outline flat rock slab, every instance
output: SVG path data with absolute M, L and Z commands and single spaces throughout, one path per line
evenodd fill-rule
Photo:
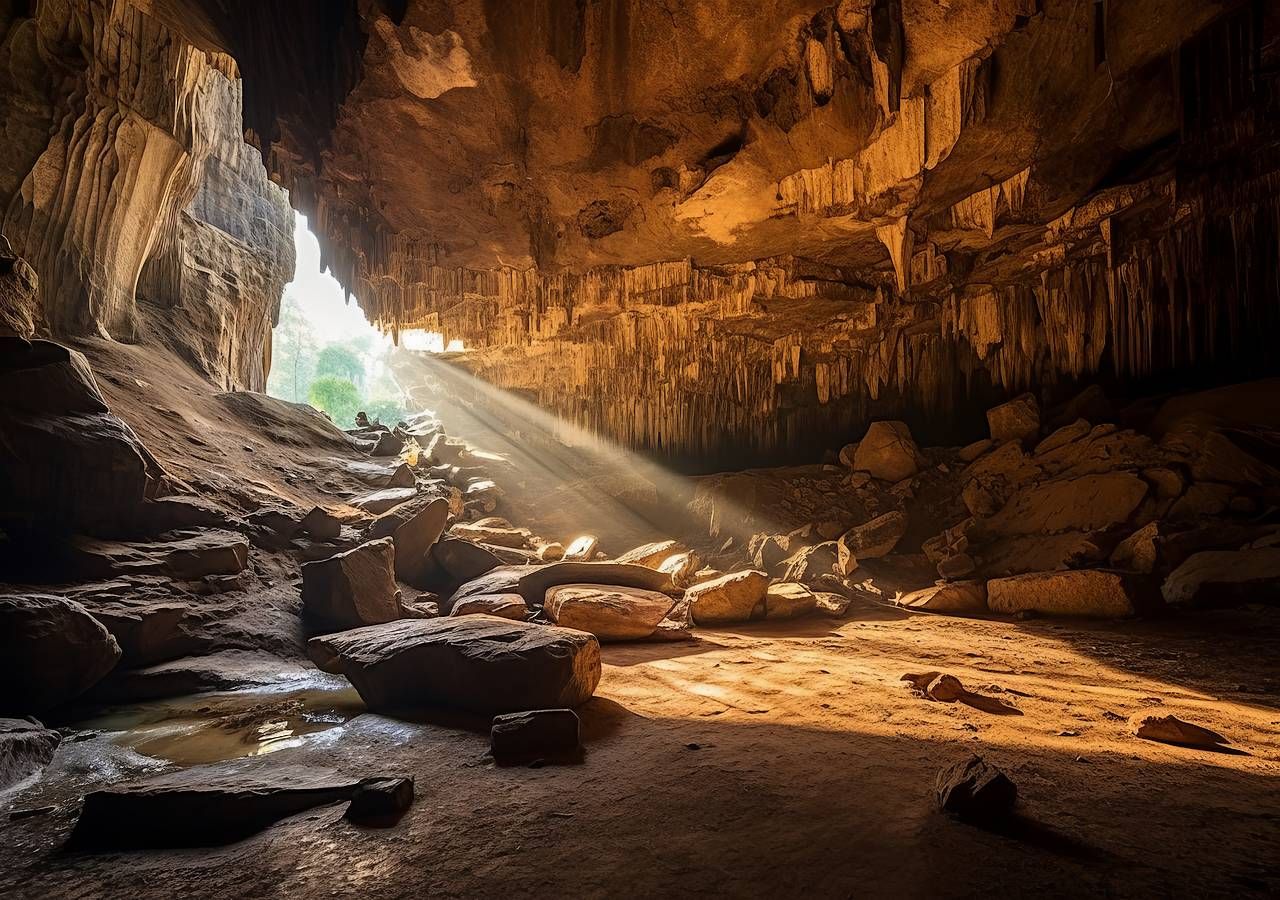
M 59 733 L 30 720 L 0 718 L 0 792 L 37 772 L 49 763 L 61 740 Z
M 490 714 L 535 709 L 576 707 L 591 697 L 601 677 L 600 645 L 593 635 L 571 629 L 512 621 L 485 615 L 425 619 L 410 619 L 314 638 L 308 642 L 308 653 L 322 670 L 347 676 L 372 711 L 409 712 L 448 707 Z
M 660 592 L 614 585 L 568 584 L 552 587 L 546 591 L 544 607 L 551 620 L 561 626 L 589 632 L 602 641 L 640 640 L 649 637 L 674 606 L 673 598 Z
M 1141 577 L 1107 570 L 1069 570 L 1065 571 L 1034 573 L 992 580 L 987 583 L 988 607 L 992 612 L 1008 614 L 1034 612 L 1048 615 L 1114 618 L 1134 615 L 1146 602 L 1151 591 L 1150 583 Z
M 89 793 L 67 847 L 77 850 L 119 850 L 153 848 L 213 846 L 239 841 L 279 820 L 314 807 L 352 800 L 362 781 L 332 770 L 299 766 L 232 763 L 195 767 Z
M 292 681 L 314 680 L 315 670 L 262 651 L 228 649 L 202 655 L 184 657 L 136 669 L 116 669 L 87 692 L 86 699 L 96 703 L 131 703 L 211 692 L 280 685 Z
M 907 594 L 898 603 L 905 607 L 943 613 L 984 613 L 988 612 L 986 584 L 979 581 L 964 581 L 932 586 Z
M 482 594 L 465 598 L 454 605 L 449 614 L 451 616 L 477 615 L 482 614 L 495 616 L 501 618 L 523 621 L 528 617 L 530 611 L 523 597 L 516 593 L 502 593 L 500 594 Z
M 411 468 L 405 464 L 400 462 L 388 463 L 372 461 L 341 461 L 342 468 L 348 473 L 368 486 L 381 489 L 390 488 L 411 488 L 415 486 L 416 480 Z
M 95 577 L 106 577 L 131 574 L 164 574 L 179 580 L 193 580 L 212 575 L 234 575 L 244 570 L 248 564 L 249 542 L 241 535 L 224 529 L 196 532 L 173 532 L 171 539 L 146 542 L 123 542 L 78 538 L 72 546 L 76 568 Z
M 670 556 L 686 551 L 686 547 L 677 540 L 664 540 L 639 546 L 618 556 L 615 561 L 619 563 L 638 565 L 655 568 Z

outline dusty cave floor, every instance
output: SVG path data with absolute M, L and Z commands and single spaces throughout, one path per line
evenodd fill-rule
M 961 620 L 865 605 L 844 622 L 805 621 L 706 631 L 693 643 L 609 646 L 598 696 L 582 710 L 586 756 L 578 765 L 498 768 L 487 757 L 483 722 L 402 722 L 366 713 L 329 685 L 353 717 L 261 757 L 259 765 L 299 762 L 335 766 L 356 774 L 408 773 L 416 777 L 418 800 L 397 827 L 363 830 L 341 820 L 341 806 L 301 814 L 237 845 L 208 850 L 72 855 L 58 849 L 74 821 L 74 796 L 94 781 L 115 779 L 139 760 L 130 752 L 109 751 L 109 732 L 77 744 L 43 779 L 5 801 L 14 810 L 56 805 L 54 813 L 0 824 L 0 893 L 10 896 L 310 896 L 356 892 L 379 896 L 652 896 L 656 895 L 881 896 L 1067 895 L 1168 896 L 1274 894 L 1280 883 L 1280 685 L 1274 657 L 1280 616 L 1265 608 L 1198 614 L 1185 620 L 1085 626 L 1076 623 Z M 933 810 L 931 788 L 938 768 L 975 751 L 1004 768 L 1020 786 L 1020 819 L 1011 831 L 999 834 L 951 821 Z M 1228 735 L 1239 755 L 1184 749 L 1133 738 L 1128 718 L 1155 709 L 1182 715 Z M 899 678 L 925 668 L 941 669 L 1017 708 L 1022 715 L 997 715 L 917 698 Z M 197 708 L 261 708 L 270 720 L 279 694 L 193 697 Z

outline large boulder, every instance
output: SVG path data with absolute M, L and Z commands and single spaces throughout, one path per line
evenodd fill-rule
M 1142 478 L 1128 472 L 1114 472 L 1048 481 L 1020 490 L 994 516 L 978 524 L 977 535 L 1049 534 L 1071 530 L 1092 531 L 1104 529 L 1126 521 L 1137 509 L 1148 493 L 1148 485 Z
M 921 455 L 907 425 L 900 421 L 880 421 L 871 423 L 863 439 L 858 444 L 852 460 L 854 469 L 868 472 L 875 478 L 890 482 L 897 482 L 910 477 L 919 471 Z
M 395 547 L 394 560 L 396 578 L 419 588 L 433 565 L 428 553 L 443 533 L 448 521 L 449 505 L 447 498 L 438 497 L 421 504 L 409 503 L 381 515 L 371 524 L 366 534 L 369 539 L 391 538 Z
M 59 733 L 29 719 L 0 718 L 0 793 L 42 769 L 49 763 L 61 740 Z
M 302 569 L 302 591 L 303 613 L 315 627 L 324 630 L 339 630 L 390 622 L 400 616 L 399 595 L 394 576 L 395 549 L 390 537 L 369 542 L 324 560 L 303 564 Z
M 875 558 L 882 557 L 893 551 L 906 532 L 907 524 L 907 517 L 905 513 L 895 510 L 879 516 L 863 524 L 850 529 L 840 538 L 840 542 L 855 559 Z
M 308 653 L 322 670 L 347 676 L 371 710 L 393 712 L 449 707 L 489 714 L 537 709 L 577 707 L 591 697 L 601 677 L 600 645 L 593 635 L 566 628 L 518 622 L 480 615 L 431 619 L 409 619 L 310 639 Z
M 906 594 L 899 601 L 899 605 L 909 608 L 941 613 L 969 614 L 987 612 L 987 589 L 985 583 L 978 581 L 959 581 L 943 584 L 939 584 Z
M 545 593 L 544 608 L 549 618 L 558 625 L 591 633 L 602 641 L 640 640 L 649 637 L 674 606 L 673 598 L 660 592 L 613 585 L 568 584 L 551 587 Z
M 1233 551 L 1204 551 L 1192 554 L 1167 576 L 1162 587 L 1163 598 L 1169 604 L 1207 606 L 1246 602 L 1277 601 L 1280 597 L 1280 546 Z
M 1039 405 L 1034 395 L 1028 393 L 988 410 L 987 417 L 992 440 L 999 442 L 1014 440 L 1020 441 L 1034 437 L 1040 432 L 1040 412 Z
M 24 715 L 43 712 L 75 699 L 95 684 L 113 668 L 121 657 L 120 647 L 110 633 L 79 604 L 59 597 L 36 594 L 0 594 L 0 715 Z
M 1096 569 L 1033 573 L 991 580 L 987 584 L 987 603 L 992 612 L 1010 614 L 1032 612 L 1048 615 L 1114 618 L 1130 616 L 1147 606 L 1151 586 L 1142 578 L 1123 573 Z
M 470 582 L 501 566 L 503 561 L 491 550 L 470 541 L 449 537 L 438 540 L 431 550 L 431 556 L 435 562 L 452 580 L 454 584 Z
M 685 593 L 694 623 L 701 625 L 710 625 L 745 621 L 763 615 L 765 597 L 770 577 L 764 572 L 757 570 L 744 570 L 727 574 L 691 587 Z
M 134 529 L 143 501 L 160 493 L 164 472 L 130 427 L 109 411 L 83 354 L 47 340 L 27 341 L 7 335 L 0 338 L 0 487 L 0 527 L 19 529 L 39 527 L 109 536 L 123 535 Z

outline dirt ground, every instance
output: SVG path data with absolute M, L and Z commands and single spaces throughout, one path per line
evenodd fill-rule
M 1185 621 L 1102 626 L 960 620 L 867 607 L 848 620 L 703 632 L 695 644 L 609 646 L 598 696 L 582 710 L 587 752 L 581 765 L 495 768 L 478 722 L 398 723 L 368 713 L 260 760 L 337 766 L 353 774 L 408 773 L 416 777 L 417 799 L 409 814 L 391 830 L 362 830 L 342 821 L 340 807 L 300 815 L 240 844 L 218 850 L 72 855 L 57 850 L 74 819 L 73 801 L 44 816 L 0 825 L 0 892 L 14 897 L 281 897 L 360 894 L 372 896 L 946 896 L 1009 895 L 1202 896 L 1275 895 L 1280 881 L 1280 694 L 1274 652 L 1280 625 L 1273 610 L 1206 614 Z M 933 810 L 932 784 L 939 767 L 974 751 L 1003 768 L 1019 784 L 1020 820 L 1003 834 L 954 822 Z M 1176 714 L 1223 732 L 1240 754 L 1207 753 L 1143 741 L 1131 735 L 1130 716 L 1151 711 Z M 916 698 L 899 677 L 926 668 L 944 670 L 1023 713 L 1003 716 Z M 13 804 L 17 809 L 52 802 L 38 784 Z
M 946 618 L 867 602 L 843 620 L 814 619 L 699 631 L 691 643 L 608 645 L 598 695 L 582 709 L 586 757 L 575 765 L 499 768 L 487 756 L 487 721 L 402 722 L 363 712 L 350 690 L 282 660 L 281 690 L 304 682 L 322 694 L 299 701 L 274 690 L 195 697 L 184 710 L 153 703 L 141 715 L 158 721 L 212 717 L 234 708 L 236 721 L 310 725 L 280 739 L 203 741 L 189 762 L 274 751 L 247 762 L 270 767 L 291 762 L 342 769 L 352 775 L 411 774 L 418 797 L 403 821 L 389 829 L 360 829 L 342 820 L 341 806 L 301 814 L 236 845 L 218 849 L 77 855 L 61 850 L 86 790 L 161 768 L 150 725 L 98 723 L 68 736 L 45 776 L 0 798 L 0 895 L 25 898 L 374 896 L 378 897 L 923 896 L 1234 896 L 1280 894 L 1280 610 L 1260 606 L 1122 624 Z M 229 503 L 278 497 L 300 505 L 340 500 L 337 471 L 315 447 L 294 447 L 236 420 L 180 362 L 137 347 L 98 352 L 86 346 L 105 395 L 176 477 Z M 973 751 L 1004 769 L 1019 786 L 1019 819 L 1000 833 L 951 821 L 933 808 L 937 770 Z M 1154 712 L 1177 715 L 1223 733 L 1236 753 L 1212 753 L 1144 741 L 1133 736 L 1133 717 Z M 916 697 L 901 676 L 931 670 L 947 672 L 1022 713 L 1002 715 Z M 306 717 L 326 703 L 341 712 L 330 722 Z

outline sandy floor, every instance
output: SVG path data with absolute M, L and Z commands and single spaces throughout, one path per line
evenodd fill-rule
M 366 714 L 261 760 L 336 765 L 357 774 L 409 772 L 416 777 L 418 798 L 405 820 L 390 830 L 359 830 L 328 809 L 301 815 L 241 844 L 215 851 L 69 856 L 56 849 L 75 816 L 71 801 L 50 815 L 0 825 L 0 891 L 15 896 L 307 896 L 358 892 L 376 896 L 653 896 L 657 895 L 814 896 L 960 896 L 1014 894 L 1145 896 L 1275 894 L 1280 879 L 1280 695 L 1274 652 L 1280 623 L 1274 611 L 1221 612 L 1178 623 L 1091 628 L 1051 623 L 974 622 L 873 608 L 837 625 L 819 621 L 711 632 L 694 644 L 611 646 L 598 697 L 582 711 L 589 752 L 580 766 L 496 769 L 484 756 L 487 739 L 458 722 L 405 724 Z M 1022 821 L 1000 835 L 951 821 L 932 810 L 935 771 L 973 750 L 1003 767 L 1019 784 Z M 1227 734 L 1240 755 L 1194 751 L 1138 740 L 1127 719 L 1152 710 L 1175 713 Z M 1018 708 L 1024 715 L 996 715 L 916 698 L 898 678 L 925 668 L 944 670 Z M 21 809 L 59 800 L 57 788 L 35 785 L 13 805 Z

